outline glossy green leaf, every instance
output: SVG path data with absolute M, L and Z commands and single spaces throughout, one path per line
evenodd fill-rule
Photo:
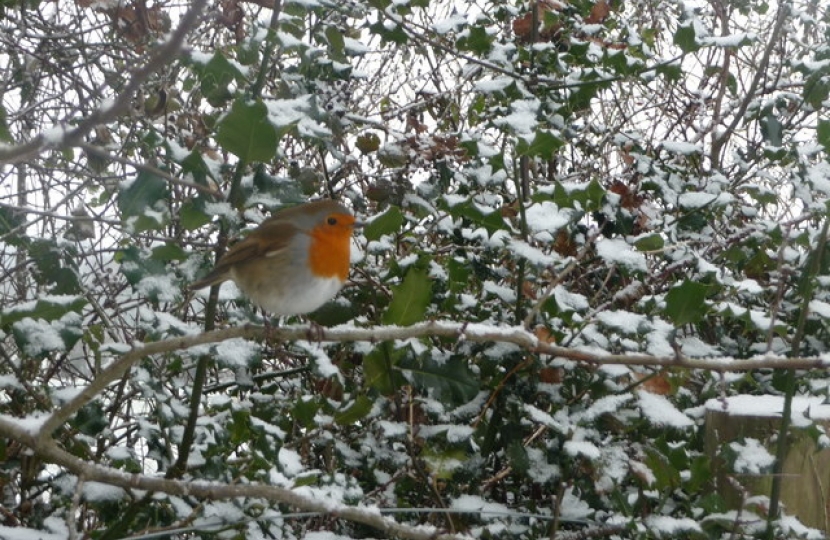
M 763 118 L 762 118 L 760 122 L 762 134 L 765 140 L 770 144 L 777 147 L 781 146 L 783 141 L 783 125 L 774 115 L 770 114 Z
M 671 289 L 666 295 L 665 301 L 666 301 L 665 313 L 676 326 L 695 323 L 701 320 L 707 312 L 707 307 L 705 299 L 709 289 L 707 285 L 697 282 L 689 280 L 685 280 L 682 284 Z
M 696 39 L 695 31 L 692 25 L 688 25 L 680 26 L 674 34 L 673 42 L 685 53 L 690 53 L 699 49 L 700 47 Z
M 363 231 L 366 238 L 371 241 L 380 239 L 381 235 L 392 234 L 399 232 L 404 222 L 404 217 L 400 209 L 396 206 L 390 206 L 384 213 L 374 219 L 364 227 Z
M 639 237 L 634 243 L 634 247 L 639 251 L 648 252 L 656 251 L 662 249 L 664 246 L 664 239 L 659 233 L 655 233 L 648 235 Z
M 810 76 L 804 84 L 803 89 L 803 97 L 806 102 L 811 105 L 814 110 L 821 110 L 824 102 L 830 97 L 830 75 L 822 72 L 816 72 Z
M 400 285 L 392 287 L 392 299 L 383 317 L 383 323 L 402 326 L 408 326 L 423 320 L 432 297 L 432 282 L 426 269 L 413 266 L 408 271 L 403 281 Z
M 151 254 L 151 258 L 161 261 L 185 261 L 188 257 L 187 252 L 178 245 L 168 242 L 163 245 L 153 248 Z
M 337 424 L 342 425 L 350 425 L 354 424 L 367 416 L 371 410 L 374 402 L 365 394 L 361 394 L 345 409 L 335 414 L 334 419 Z
M 82 291 L 76 269 L 67 266 L 67 260 L 73 260 L 77 255 L 76 250 L 60 247 L 53 239 L 39 239 L 31 242 L 29 246 L 29 253 L 35 264 L 35 270 L 33 276 L 38 284 L 48 286 L 50 294 L 65 295 L 73 295 L 78 294 Z
M 217 133 L 217 141 L 224 149 L 232 153 L 245 162 L 267 162 L 275 157 L 278 139 L 277 129 L 269 122 L 265 104 L 260 101 L 249 103 L 237 100 L 234 104 L 230 113 L 220 121 Z
M 178 216 L 181 224 L 186 230 L 195 230 L 205 225 L 211 221 L 212 217 L 205 212 L 205 202 L 201 197 L 184 202 L 180 208 Z
M 456 358 L 445 362 L 436 362 L 428 358 L 421 358 L 413 361 L 402 361 L 400 367 L 410 373 L 412 379 L 416 386 L 430 391 L 438 398 L 459 405 L 468 402 L 476 396 L 480 387 L 478 378 L 469 368 L 466 362 Z
M 148 171 L 141 171 L 135 179 L 125 187 L 121 188 L 118 195 L 118 204 L 122 219 L 125 224 L 129 224 L 134 232 L 140 232 L 150 230 L 157 230 L 166 224 L 166 207 L 165 203 L 169 193 L 167 182 L 162 178 Z
M 10 143 L 14 143 L 7 121 L 7 113 L 5 108 L 0 104 L 0 142 Z
M 823 119 L 819 119 L 817 127 L 817 139 L 819 143 L 824 147 L 825 152 L 830 153 L 830 120 Z
M 539 130 L 536 133 L 532 142 L 528 143 L 522 138 L 517 144 L 517 152 L 521 155 L 532 157 L 539 157 L 545 160 L 551 160 L 564 143 L 560 138 L 545 130 Z
M 384 395 L 392 395 L 405 381 L 396 367 L 407 353 L 404 349 L 394 349 L 388 344 L 382 344 L 363 357 L 363 367 L 366 386 Z
M 478 26 L 472 26 L 462 37 L 457 40 L 456 45 L 460 50 L 469 51 L 479 55 L 485 55 L 491 50 L 493 42 L 495 38 L 484 27 Z

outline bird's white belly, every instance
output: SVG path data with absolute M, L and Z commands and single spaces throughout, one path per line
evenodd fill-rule
M 315 280 L 315 285 L 311 287 L 288 287 L 283 291 L 283 296 L 277 301 L 271 298 L 261 298 L 260 306 L 275 316 L 283 316 L 310 313 L 316 310 L 325 303 L 334 297 L 342 287 L 343 283 L 337 278 L 319 278 Z

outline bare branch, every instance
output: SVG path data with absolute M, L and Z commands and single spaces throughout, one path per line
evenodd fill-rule
M 149 77 L 170 63 L 179 53 L 187 35 L 197 24 L 201 13 L 208 0 L 196 0 L 182 18 L 178 27 L 164 44 L 154 51 L 144 66 L 136 70 L 121 92 L 109 103 L 102 103 L 97 110 L 80 122 L 75 128 L 66 130 L 58 137 L 46 136 L 43 132 L 26 143 L 12 146 L 0 146 L 0 163 L 16 163 L 31 160 L 46 149 L 79 146 L 86 134 L 99 125 L 108 123 L 127 113 L 132 99 L 136 92 Z

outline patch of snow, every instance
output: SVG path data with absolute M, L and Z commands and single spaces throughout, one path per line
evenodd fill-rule
M 302 462 L 302 459 L 299 453 L 293 450 L 283 447 L 279 449 L 278 460 L 282 469 L 282 471 L 288 478 L 296 476 L 303 472 L 305 468 Z
M 559 209 L 555 203 L 548 201 L 543 201 L 527 208 L 526 213 L 527 224 L 531 231 L 538 232 L 544 231 L 549 232 L 557 231 L 570 223 L 573 211 L 569 209 Z
M 703 152 L 700 146 L 696 144 L 683 141 L 669 141 L 667 140 L 660 143 L 664 149 L 670 152 L 685 155 L 697 154 Z
M 593 443 L 586 441 L 579 441 L 569 440 L 564 443 L 563 449 L 569 456 L 574 457 L 583 456 L 590 460 L 596 460 L 600 458 L 601 454 L 600 449 Z
M 697 521 L 690 518 L 676 518 L 668 516 L 651 515 L 646 518 L 645 523 L 649 530 L 658 538 L 669 538 L 671 539 L 680 537 L 682 532 L 694 532 L 703 535 L 703 531 Z
M 654 425 L 659 426 L 671 427 L 681 429 L 694 426 L 694 421 L 674 406 L 666 397 L 648 392 L 644 391 L 639 391 L 638 396 L 640 408 L 643 415 L 646 418 Z
M 609 264 L 618 264 L 636 271 L 647 271 L 648 269 L 645 256 L 641 253 L 636 251 L 625 241 L 621 239 L 613 239 L 603 238 L 596 242 L 597 254 Z
M 738 473 L 758 475 L 769 470 L 775 462 L 775 457 L 756 439 L 752 438 L 748 438 L 742 443 L 737 441 L 729 444 L 730 448 L 735 452 L 737 456 L 734 463 L 734 472 Z

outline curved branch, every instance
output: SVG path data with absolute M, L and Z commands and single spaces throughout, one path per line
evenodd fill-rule
M 370 526 L 391 536 L 412 540 L 461 540 L 469 537 L 453 534 L 440 534 L 437 530 L 421 526 L 408 526 L 383 516 L 373 509 L 348 506 L 332 500 L 306 493 L 310 489 L 305 487 L 303 493 L 282 487 L 260 484 L 230 484 L 201 481 L 180 481 L 140 474 L 133 474 L 91 463 L 77 457 L 62 449 L 51 439 L 43 439 L 32 435 L 31 431 L 8 417 L 0 416 L 0 434 L 18 441 L 28 446 L 43 459 L 63 467 L 86 482 L 94 481 L 120 487 L 129 490 L 142 490 L 184 497 L 211 499 L 255 498 L 288 505 L 306 511 L 323 513 Z
M 806 370 L 827 369 L 830 365 L 830 359 L 822 357 L 806 357 L 790 358 L 769 354 L 746 359 L 737 359 L 730 357 L 695 358 L 682 355 L 660 356 L 644 354 L 614 354 L 570 347 L 563 347 L 541 341 L 532 333 L 520 327 L 503 327 L 480 324 L 470 324 L 447 321 L 429 321 L 406 327 L 386 326 L 364 328 L 341 326 L 315 331 L 315 338 L 322 342 L 340 342 L 355 341 L 374 342 L 434 337 L 481 343 L 492 342 L 510 343 L 535 354 L 543 354 L 577 362 L 598 365 L 631 365 L 667 368 L 698 369 L 720 372 L 735 372 L 762 369 L 797 369 Z M 50 415 L 41 426 L 38 436 L 44 440 L 81 408 L 112 383 L 119 379 L 133 364 L 143 357 L 183 350 L 195 346 L 221 342 L 232 338 L 261 339 L 267 334 L 262 326 L 247 325 L 138 345 L 127 351 L 104 370 L 72 399 Z M 278 341 L 308 340 L 309 330 L 308 326 L 286 326 L 267 330 L 268 338 Z

